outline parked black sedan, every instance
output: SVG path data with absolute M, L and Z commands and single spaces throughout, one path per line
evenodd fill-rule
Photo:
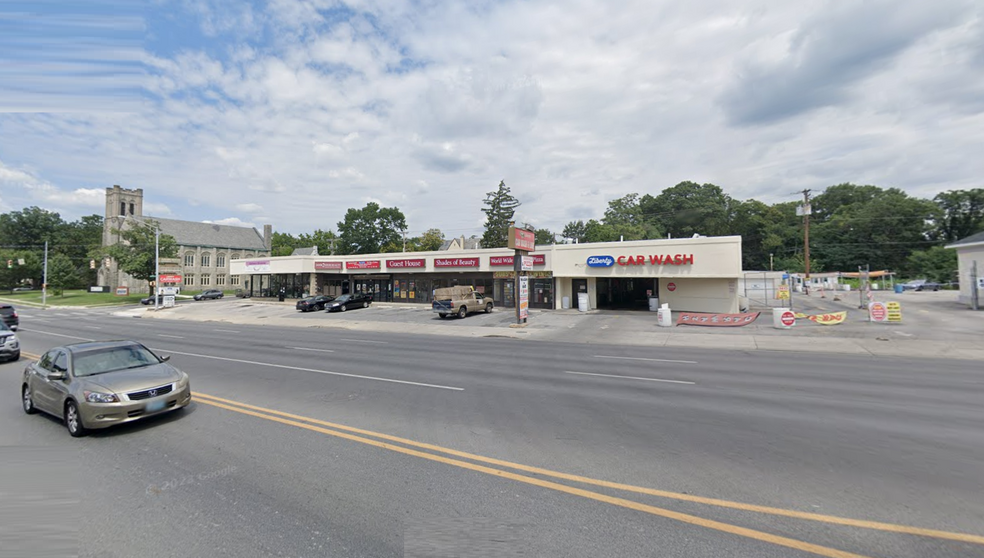
M 197 294 L 193 297 L 195 301 L 210 299 L 220 299 L 224 297 L 223 291 L 215 289 L 209 289 Z
M 317 295 L 315 296 L 306 298 L 299 300 L 296 304 L 296 309 L 303 312 L 306 312 L 314 310 L 324 310 L 329 302 L 333 301 L 334 297 L 326 295 Z
M 372 301 L 371 296 L 360 293 L 355 293 L 351 294 L 345 294 L 338 297 L 326 305 L 326 312 L 339 311 L 345 311 L 351 308 L 368 308 Z

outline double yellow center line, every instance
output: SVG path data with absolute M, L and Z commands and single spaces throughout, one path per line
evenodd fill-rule
M 861 555 L 666 509 L 492 467 L 490 465 L 578 483 L 642 494 L 739 510 L 814 521 L 837 525 L 936 538 L 984 545 L 984 536 L 920 528 L 902 525 L 824 515 L 703 497 L 642 487 L 579 476 L 487 457 L 389 435 L 256 406 L 195 392 L 194 396 L 197 402 L 239 413 L 453 466 L 577 496 L 698 526 L 831 558 L 868 558 Z

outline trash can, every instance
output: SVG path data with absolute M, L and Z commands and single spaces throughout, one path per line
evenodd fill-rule
M 904 289 L 902 284 L 895 284 L 894 288 L 894 292 L 899 294 L 904 292 Z
M 658 297 L 649 297 L 649 310 L 655 312 L 656 312 L 660 309 Z
M 777 329 L 791 329 L 795 324 L 795 313 L 787 308 L 773 308 L 773 326 Z
M 582 312 L 587 312 L 589 309 L 589 298 L 588 293 L 578 293 L 578 310 Z

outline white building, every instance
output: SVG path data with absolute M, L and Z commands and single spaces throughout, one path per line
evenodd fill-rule
M 529 301 L 532 308 L 549 308 L 578 307 L 580 293 L 586 294 L 589 308 L 647 308 L 651 296 L 675 310 L 699 312 L 734 313 L 739 311 L 738 283 L 742 277 L 740 236 L 729 236 L 538 246 L 531 254 L 535 260 L 529 283 Z M 372 292 L 376 301 L 430 303 L 433 289 L 456 285 L 470 285 L 489 296 L 501 307 L 514 307 L 513 251 L 506 248 L 339 256 L 298 255 L 233 261 L 230 273 L 244 277 L 244 287 L 255 295 L 273 295 L 283 289 L 292 297 L 318 292 L 334 295 L 350 292 Z
M 947 245 L 946 248 L 957 250 L 958 260 L 959 286 L 960 287 L 959 298 L 960 302 L 970 305 L 975 289 L 979 306 L 984 304 L 984 231 Z

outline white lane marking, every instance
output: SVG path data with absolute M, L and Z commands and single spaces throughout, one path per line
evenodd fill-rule
M 449 386 L 377 377 L 306 368 L 238 359 L 174 351 L 166 349 L 157 348 L 152 350 L 156 351 L 187 356 L 218 360 L 284 369 L 310 372 L 363 379 L 425 387 L 457 391 L 464 391 L 464 388 Z
M 18 334 L 22 331 L 30 331 L 30 332 L 62 337 L 81 340 L 84 341 L 94 341 L 94 339 L 86 338 L 75 336 L 56 333 L 39 330 L 31 329 L 26 330 L 22 329 L 18 329 Z
M 340 338 L 339 341 L 344 341 L 361 343 L 382 344 L 390 344 L 387 342 L 367 340 L 353 339 L 348 339 Z
M 165 334 L 158 334 L 158 336 L 170 338 L 179 339 L 184 339 L 184 337 L 180 336 L 171 335 Z
M 218 328 L 212 330 L 215 331 L 220 332 L 235 333 L 241 333 L 237 330 L 221 329 L 216 329 Z
M 569 371 L 564 371 L 564 373 L 570 374 L 581 375 L 607 377 L 612 378 L 627 379 L 640 380 L 658 382 L 684 384 L 693 385 L 697 382 L 662 379 L 639 377 L 617 375 Z
M 334 350 L 322 349 L 315 348 L 295 347 L 285 347 L 289 349 L 290 349 L 306 351 L 323 352 L 331 353 L 335 352 Z
M 650 358 L 630 357 L 599 355 L 593 355 L 594 358 L 629 360 L 644 361 L 659 362 L 674 363 L 697 364 L 697 361 L 679 360 L 660 359 Z
M 102 329 L 102 328 L 98 326 L 84 325 L 79 326 L 86 329 Z

